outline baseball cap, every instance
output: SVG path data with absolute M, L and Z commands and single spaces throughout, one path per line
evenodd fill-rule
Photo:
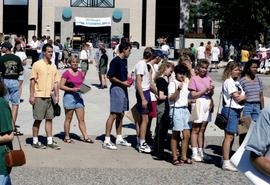
M 154 55 L 158 57 L 164 58 L 164 53 L 160 50 L 155 50 L 155 51 Z
M 1 48 L 6 48 L 10 50 L 12 49 L 12 46 L 10 42 L 4 42 L 1 46 Z

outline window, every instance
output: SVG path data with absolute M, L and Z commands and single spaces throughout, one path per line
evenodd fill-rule
M 114 8 L 114 1 L 116 0 L 70 0 L 71 7 L 93 7 L 110 8 Z
M 4 0 L 4 5 L 28 5 L 28 0 Z

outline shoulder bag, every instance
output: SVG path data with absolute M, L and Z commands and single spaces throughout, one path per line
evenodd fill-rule
M 15 167 L 24 165 L 26 162 L 26 160 L 24 152 L 22 149 L 20 141 L 18 135 L 17 137 L 20 149 L 18 150 L 11 150 L 7 147 L 6 146 L 7 153 L 6 151 L 5 157 L 6 165 L 9 167 Z
M 220 95 L 219 105 L 218 106 L 217 115 L 214 123 L 215 123 L 216 126 L 222 130 L 224 130 L 226 128 L 229 116 L 230 116 L 230 112 L 232 97 L 230 98 L 230 102 L 229 109 L 227 117 L 223 114 L 221 112 L 220 106 L 221 102 L 223 99 L 223 90 Z

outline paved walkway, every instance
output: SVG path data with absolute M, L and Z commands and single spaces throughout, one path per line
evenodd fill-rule
M 222 142 L 223 131 L 219 130 L 214 124 L 210 123 L 206 132 L 207 137 L 206 142 L 207 152 L 213 156 L 214 160 L 213 164 L 207 164 L 197 163 L 194 165 L 185 165 L 180 167 L 176 167 L 170 164 L 169 161 L 157 161 L 152 159 L 151 155 L 141 154 L 136 151 L 133 147 L 121 147 L 116 151 L 112 151 L 106 150 L 101 147 L 106 120 L 109 113 L 109 90 L 105 89 L 101 90 L 96 87 L 98 83 L 97 73 L 94 65 L 91 65 L 85 82 L 92 85 L 92 89 L 88 94 L 84 95 L 86 110 L 86 122 L 89 134 L 96 139 L 95 144 L 87 144 L 75 139 L 75 144 L 67 144 L 62 141 L 63 134 L 64 113 L 62 109 L 62 115 L 53 120 L 53 131 L 56 140 L 62 148 L 60 151 L 54 151 L 50 149 L 42 150 L 36 150 L 31 148 L 31 130 L 33 121 L 32 114 L 32 108 L 28 102 L 29 96 L 29 78 L 30 69 L 26 66 L 26 73 L 22 97 L 25 101 L 20 105 L 17 125 L 25 135 L 21 138 L 28 162 L 25 166 L 13 169 L 11 176 L 14 184 L 100 184 L 201 184 L 249 184 L 249 182 L 242 174 L 222 171 L 219 166 L 220 162 L 221 149 L 220 146 Z M 123 135 L 135 145 L 135 132 L 134 125 L 125 117 L 123 128 Z M 142 50 L 138 50 L 134 49 L 129 59 L 129 72 L 142 56 Z M 81 136 L 76 119 L 74 118 L 71 125 L 71 132 L 77 137 Z M 216 89 L 215 90 L 214 100 L 216 105 L 218 104 L 218 98 L 221 91 L 221 82 L 215 82 Z M 130 105 L 136 104 L 134 87 L 129 88 Z M 44 124 L 42 124 L 39 133 L 45 137 Z M 270 102 L 269 98 L 266 98 L 266 103 Z M 41 141 L 47 139 L 41 136 Z M 108 51 L 110 58 L 112 51 Z M 60 97 L 64 94 L 61 90 Z M 112 134 L 116 134 L 114 128 Z M 153 131 L 155 124 L 152 124 Z M 60 102 L 61 107 L 63 102 Z

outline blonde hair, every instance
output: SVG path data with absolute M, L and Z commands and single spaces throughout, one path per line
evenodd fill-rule
M 173 64 L 170 62 L 165 61 L 165 62 L 162 63 L 159 67 L 158 71 L 156 75 L 155 80 L 156 82 L 156 78 L 157 79 L 163 75 L 166 70 L 166 69 L 171 68 L 173 69 L 174 68 L 174 64 Z
M 68 61 L 68 64 L 72 64 L 70 63 L 74 60 L 76 60 L 77 63 L 79 63 L 79 57 L 75 55 L 71 55 L 68 59 L 67 63 Z
M 240 68 L 240 64 L 236 62 L 232 61 L 228 63 L 225 68 L 223 72 L 222 79 L 224 81 L 229 78 L 231 77 L 232 70 L 238 67 Z

